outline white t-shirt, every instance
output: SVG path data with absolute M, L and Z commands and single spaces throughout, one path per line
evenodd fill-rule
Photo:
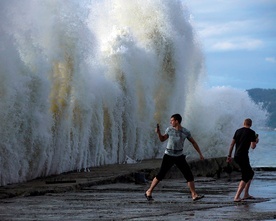
M 171 126 L 166 129 L 165 134 L 169 135 L 168 139 L 167 148 L 166 146 L 165 154 L 172 156 L 179 156 L 183 154 L 183 150 L 184 144 L 185 139 L 191 137 L 191 135 L 190 131 L 183 127 L 182 126 L 180 130 L 177 130 Z

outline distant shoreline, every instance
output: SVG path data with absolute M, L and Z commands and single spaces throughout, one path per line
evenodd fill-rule
M 253 170 L 258 171 L 276 171 L 276 167 L 253 167 Z

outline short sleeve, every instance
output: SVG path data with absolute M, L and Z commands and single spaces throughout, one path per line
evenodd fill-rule
M 191 136 L 191 132 L 189 131 L 187 131 L 187 138 L 190 138 Z
M 183 135 L 184 133 L 186 138 L 190 138 L 191 136 L 191 132 L 187 129 L 183 127 L 182 128 Z
M 252 131 L 251 143 L 252 142 L 256 142 L 256 135 L 255 131 Z
M 167 136 L 170 129 L 169 127 L 165 130 L 165 133 Z
M 237 132 L 238 131 L 236 131 L 233 137 L 234 140 L 236 140 Z

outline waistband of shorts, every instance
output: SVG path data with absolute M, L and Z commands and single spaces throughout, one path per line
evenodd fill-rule
M 166 147 L 166 151 L 169 153 L 174 154 L 178 154 L 182 152 L 183 150 L 184 149 L 179 150 L 167 149 Z

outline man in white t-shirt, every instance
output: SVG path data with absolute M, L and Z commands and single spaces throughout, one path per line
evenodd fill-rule
M 184 176 L 187 181 L 188 186 L 190 189 L 193 201 L 198 200 L 204 197 L 203 195 L 198 195 L 195 190 L 194 177 L 188 164 L 186 160 L 186 156 L 183 153 L 184 142 L 186 138 L 190 141 L 202 160 L 204 159 L 200 149 L 196 141 L 192 137 L 190 131 L 183 127 L 181 125 L 182 118 L 180 114 L 175 114 L 171 116 L 170 122 L 171 126 L 167 128 L 163 136 L 160 132 L 159 125 L 157 126 L 156 131 L 161 142 L 168 140 L 167 146 L 165 152 L 159 172 L 152 182 L 149 189 L 146 191 L 145 196 L 149 201 L 153 200 L 152 195 L 153 190 L 160 181 L 164 178 L 166 174 L 173 165 L 176 165 L 180 170 Z

